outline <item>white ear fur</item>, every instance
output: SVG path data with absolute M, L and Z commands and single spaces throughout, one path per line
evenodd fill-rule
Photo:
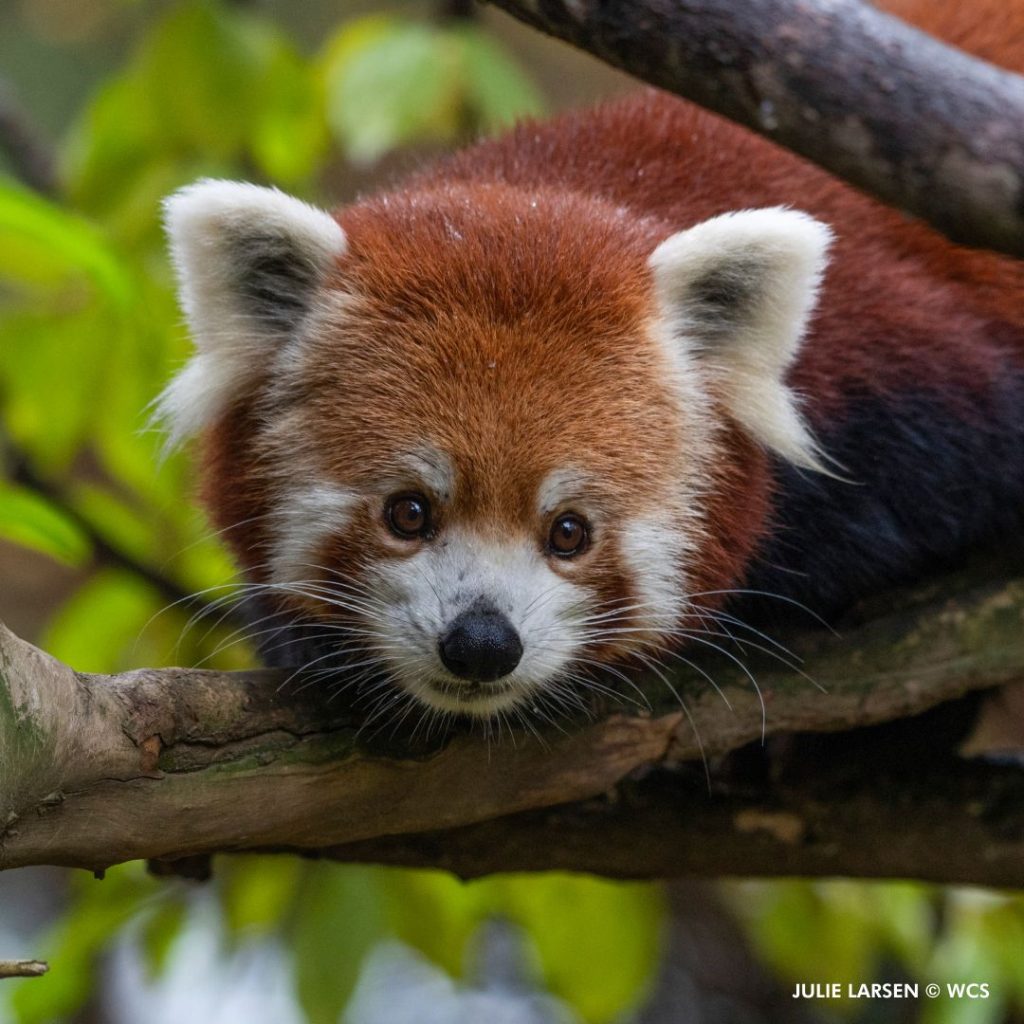
M 270 354 L 297 329 L 331 263 L 346 250 L 346 238 L 340 225 L 327 213 L 275 189 L 231 181 L 202 180 L 171 195 L 164 203 L 165 224 L 179 286 L 179 299 L 195 341 L 196 354 L 157 400 L 157 417 L 167 425 L 171 446 L 210 423 L 266 362 Z
M 780 208 L 733 212 L 719 216 L 669 237 L 656 248 L 649 259 L 657 298 L 672 340 L 687 347 L 714 378 L 732 416 L 760 442 L 797 465 L 823 470 L 822 456 L 799 413 L 794 396 L 783 379 L 798 350 L 822 278 L 832 233 L 826 225 L 801 212 Z

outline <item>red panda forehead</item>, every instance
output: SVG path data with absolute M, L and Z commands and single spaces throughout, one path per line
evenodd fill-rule
M 335 482 L 373 491 L 383 479 L 399 490 L 439 476 L 450 480 L 454 507 L 460 515 L 495 523 L 532 525 L 543 484 L 557 474 L 581 481 L 578 490 L 564 489 L 564 497 L 613 508 L 617 513 L 642 512 L 658 501 L 683 456 L 680 411 L 658 350 L 638 328 L 597 336 L 554 323 L 548 332 L 482 324 L 450 313 L 437 323 L 394 323 L 356 314 L 345 327 L 310 340 L 316 356 L 308 361 L 293 424 L 296 445 L 312 446 L 315 461 Z M 418 473 L 419 457 L 426 451 L 426 472 Z M 292 439 L 284 438 L 288 451 L 294 451 Z M 439 460 L 442 473 L 431 472 Z
M 543 197 L 532 199 L 497 187 L 493 192 L 474 190 L 472 206 L 455 193 L 415 200 L 408 196 L 349 212 L 346 225 L 351 245 L 335 286 L 345 296 L 335 318 L 326 318 L 310 336 L 295 397 L 303 443 L 315 446 L 317 461 L 339 482 L 370 487 L 385 469 L 426 445 L 449 461 L 457 489 L 457 514 L 492 523 L 533 525 L 538 494 L 552 474 L 572 469 L 590 481 L 586 499 L 623 513 L 646 510 L 666 489 L 666 467 L 680 464 L 679 412 L 662 351 L 650 339 L 651 306 L 640 229 L 624 215 L 599 205 Z M 530 222 L 533 201 L 542 215 Z
M 441 317 L 455 308 L 473 314 L 481 321 L 528 324 L 572 317 L 578 327 L 620 324 L 641 317 L 650 297 L 646 259 L 664 232 L 660 226 L 601 200 L 541 189 L 528 191 L 499 184 L 476 184 L 471 190 L 461 186 L 393 194 L 351 207 L 340 216 L 349 244 L 339 268 L 343 286 L 380 305 L 384 311 L 426 318 Z

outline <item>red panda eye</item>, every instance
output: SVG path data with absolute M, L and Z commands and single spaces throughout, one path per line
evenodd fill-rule
M 385 512 L 385 517 L 388 525 L 394 534 L 404 539 L 411 539 L 425 535 L 430 526 L 430 504 L 424 496 L 417 494 L 395 495 L 387 501 Z
M 589 539 L 589 531 L 586 524 L 582 518 L 574 514 L 567 514 L 558 518 L 552 526 L 549 536 L 549 547 L 552 553 L 562 557 L 570 557 L 580 553 L 587 546 Z

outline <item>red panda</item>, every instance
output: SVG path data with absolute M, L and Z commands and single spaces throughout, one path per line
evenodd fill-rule
M 206 180 L 174 194 L 166 204 L 166 226 L 197 353 L 160 399 L 173 441 L 202 434 L 202 498 L 256 593 L 264 594 L 277 662 L 338 668 L 441 712 L 483 717 L 571 702 L 570 688 L 593 671 L 651 659 L 701 637 L 706 616 L 745 614 L 744 594 L 762 591 L 830 616 L 873 589 L 900 581 L 1021 526 L 1024 519 L 1024 263 L 962 248 L 765 140 L 674 97 L 647 90 L 588 111 L 530 123 L 441 161 L 397 187 L 332 213 L 255 185 Z M 910 16 L 925 5 L 892 0 Z

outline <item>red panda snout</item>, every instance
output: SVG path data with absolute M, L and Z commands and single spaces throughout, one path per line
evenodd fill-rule
M 434 469 L 362 494 L 325 484 L 282 496 L 274 521 L 266 586 L 306 617 L 323 624 L 323 636 L 331 638 L 331 623 L 341 624 L 343 635 L 332 638 L 376 663 L 387 678 L 420 703 L 438 711 L 488 717 L 521 704 L 551 708 L 574 703 L 573 686 L 585 681 L 588 669 L 623 660 L 629 653 L 663 644 L 675 626 L 685 601 L 686 517 L 666 504 L 662 520 L 619 518 L 607 491 L 599 502 L 585 489 L 589 478 L 578 470 L 553 470 L 540 479 L 526 513 L 483 521 L 459 499 L 474 476 L 435 472 L 453 463 L 438 451 L 419 452 L 395 463 Z M 586 540 L 572 547 L 574 532 L 565 525 L 585 524 Z

